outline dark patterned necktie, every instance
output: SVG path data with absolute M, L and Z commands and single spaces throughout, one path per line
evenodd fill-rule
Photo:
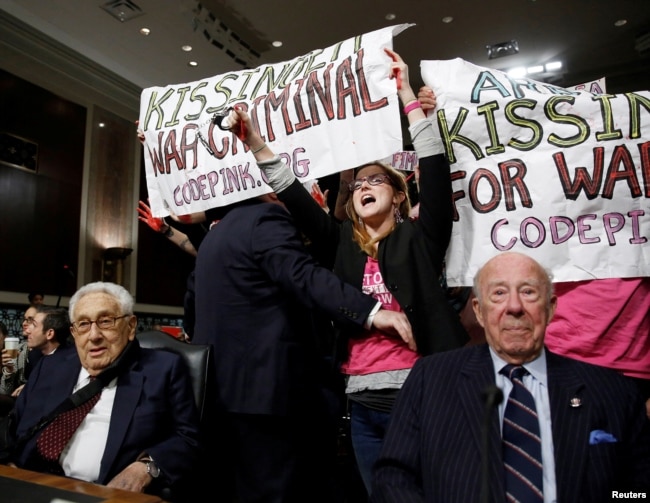
M 506 365 L 500 372 L 512 381 L 513 387 L 507 402 L 504 415 L 502 434 L 503 440 L 503 454 L 506 476 L 505 480 L 507 500 L 525 503 L 543 501 L 543 476 L 540 431 L 539 422 L 534 400 L 532 395 L 525 387 L 522 380 L 523 376 L 528 373 L 523 367 L 512 365 Z
M 80 405 L 57 416 L 42 432 L 37 440 L 37 447 L 42 457 L 49 461 L 57 461 L 65 447 L 83 420 L 100 398 L 102 392 L 98 392 L 85 402 Z

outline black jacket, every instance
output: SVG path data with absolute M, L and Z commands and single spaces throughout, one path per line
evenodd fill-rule
M 453 214 L 451 183 L 449 166 L 443 154 L 420 159 L 420 217 L 416 220 L 407 220 L 397 226 L 394 231 L 379 244 L 378 262 L 386 286 L 395 297 L 409 319 L 412 326 L 419 353 L 423 355 L 458 348 L 467 343 L 469 338 L 461 324 L 458 315 L 449 304 L 439 280 L 442 273 L 445 254 L 451 237 Z M 324 213 L 297 179 L 290 187 L 277 194 L 294 217 L 299 228 L 319 250 L 320 254 L 328 257 L 334 265 L 334 270 L 344 281 L 361 288 L 367 256 L 352 239 L 352 224 L 349 220 L 341 223 Z M 354 337 L 355 330 L 343 329 L 342 334 Z

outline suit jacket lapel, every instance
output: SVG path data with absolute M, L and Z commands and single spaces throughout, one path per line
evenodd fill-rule
M 121 447 L 124 443 L 128 428 L 132 421 L 135 409 L 139 401 L 143 386 L 144 379 L 142 374 L 137 368 L 131 368 L 119 377 L 112 410 L 106 447 L 103 455 L 100 469 L 99 480 L 105 480 L 114 462 L 117 458 Z
M 461 371 L 462 378 L 458 395 L 463 407 L 470 435 L 475 445 L 476 452 L 482 456 L 484 450 L 482 437 L 486 411 L 484 398 L 486 389 L 491 385 L 495 386 L 494 370 L 487 345 L 480 345 L 470 355 Z M 503 484 L 504 476 L 502 465 L 502 452 L 500 428 L 497 407 L 493 407 L 490 413 L 488 430 L 489 438 L 489 478 L 491 501 L 503 501 L 505 496 Z M 477 480 L 480 480 L 480 473 L 477 473 Z
M 585 384 L 573 370 L 569 360 L 558 356 L 546 350 L 549 387 L 549 395 L 553 436 L 557 494 L 557 501 L 578 501 L 581 497 L 580 491 L 582 486 L 577 481 L 583 480 L 583 475 L 587 458 L 589 423 L 589 404 L 584 402 L 583 393 Z

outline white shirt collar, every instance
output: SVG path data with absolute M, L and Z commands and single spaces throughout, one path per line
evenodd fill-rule
M 548 388 L 548 381 L 545 348 L 543 347 L 539 356 L 535 359 L 522 365 L 534 378 Z M 498 376 L 501 369 L 508 363 L 498 356 L 496 352 L 490 346 L 490 355 L 492 359 L 495 375 Z

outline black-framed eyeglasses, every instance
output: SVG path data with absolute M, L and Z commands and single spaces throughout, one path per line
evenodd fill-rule
M 392 181 L 390 177 L 386 174 L 382 173 L 378 173 L 357 179 L 356 179 L 348 185 L 349 191 L 353 192 L 361 188 L 364 182 L 374 186 L 382 184 L 387 183 L 392 185 Z
M 116 324 L 117 320 L 130 316 L 130 313 L 125 315 L 115 317 L 111 316 L 102 316 L 95 320 L 82 320 L 72 323 L 73 329 L 79 334 L 83 334 L 88 333 L 91 329 L 93 323 L 101 330 L 108 330 L 114 328 Z
M 35 318 L 32 317 L 22 318 L 22 325 L 29 325 L 36 326 L 36 322 Z

